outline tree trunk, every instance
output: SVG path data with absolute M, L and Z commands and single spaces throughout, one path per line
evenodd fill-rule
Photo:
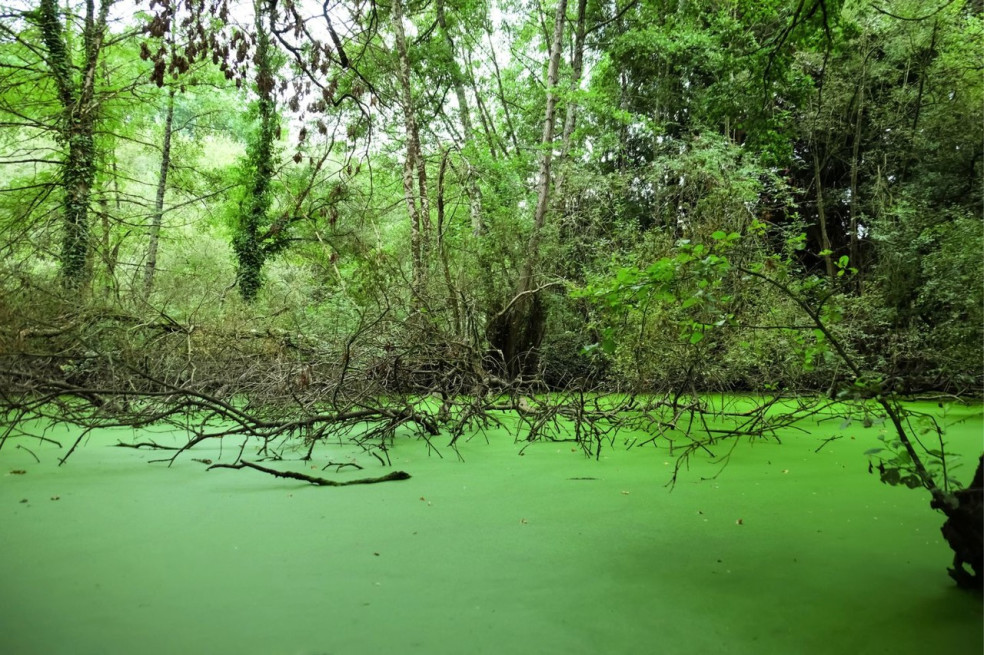
M 467 51 L 464 52 L 468 66 L 467 71 L 469 83 L 475 98 L 479 116 L 489 149 L 490 154 L 493 160 L 497 160 L 497 149 L 502 151 L 503 158 L 508 158 L 508 148 L 503 138 L 499 135 L 489 110 L 482 98 L 482 94 L 472 71 L 473 63 Z
M 850 173 L 851 193 L 850 201 L 849 250 L 849 257 L 850 265 L 858 270 L 859 274 L 862 269 L 859 255 L 858 222 L 858 215 L 860 210 L 858 176 L 860 161 L 860 145 L 862 133 L 867 55 L 862 65 L 861 78 L 859 83 L 858 98 L 852 148 L 852 156 Z M 857 292 L 861 292 L 860 278 L 854 281 Z
M 423 160 L 411 84 L 411 73 L 405 31 L 403 23 L 403 0 L 394 0 L 392 19 L 398 59 L 398 74 L 406 135 L 406 156 L 403 169 L 403 181 L 404 193 L 411 225 L 412 277 L 414 293 L 418 293 L 425 281 L 430 229 L 429 204 L 427 200 L 426 168 Z M 414 180 L 415 173 L 417 185 L 415 189 Z
M 167 180 L 170 162 L 171 139 L 172 135 L 175 91 L 172 87 L 169 91 L 162 146 L 162 156 L 155 202 L 155 208 L 150 228 L 147 256 L 144 273 L 143 286 L 144 299 L 148 298 L 152 290 L 154 277 L 156 270 L 159 236 L 162 220 Z
M 486 32 L 489 44 L 490 59 L 494 70 L 499 96 L 500 103 L 503 109 L 505 121 L 509 132 L 509 136 L 513 146 L 515 155 L 519 156 L 520 152 L 520 148 L 509 110 L 509 103 L 507 100 L 502 80 L 501 73 L 495 54 L 495 50 L 496 46 L 494 41 L 492 32 L 487 29 Z
M 829 236 L 823 187 L 821 158 L 818 153 L 820 147 L 819 138 L 819 122 L 823 105 L 826 74 L 830 54 L 829 50 L 824 53 L 823 65 L 816 81 L 817 89 L 816 107 L 809 145 L 812 156 L 813 169 L 816 199 L 816 207 L 821 239 L 821 250 L 827 275 L 832 280 L 836 279 L 832 257 L 832 248 Z M 830 136 L 828 132 L 826 152 L 830 152 Z
M 238 261 L 237 281 L 241 297 L 248 302 L 254 301 L 262 284 L 262 269 L 267 256 L 260 234 L 260 227 L 268 223 L 267 217 L 271 201 L 271 184 L 275 167 L 274 154 L 274 144 L 279 127 L 274 98 L 274 82 L 270 38 L 273 27 L 272 7 L 265 0 L 258 0 L 255 5 L 256 50 L 255 54 L 257 103 L 260 122 L 258 135 L 252 139 L 247 150 L 248 170 L 247 196 L 244 200 L 233 245 Z M 269 17 L 270 26 L 264 25 L 264 17 Z
M 940 530 L 954 552 L 953 567 L 947 570 L 960 587 L 980 591 L 984 588 L 984 455 L 979 460 L 973 480 L 968 487 L 953 494 L 955 502 L 952 506 L 941 506 L 941 503 L 934 503 L 934 508 L 943 510 L 948 518 Z
M 817 213 L 821 237 L 821 244 L 826 271 L 828 276 L 831 280 L 835 279 L 835 274 L 832 256 L 832 249 L 830 240 L 828 230 L 822 185 L 821 166 L 819 157 L 816 151 L 817 145 L 814 144 L 813 152 L 814 178 L 816 189 L 816 201 Z
M 581 83 L 583 72 L 583 60 L 586 32 L 586 10 L 587 0 L 578 0 L 574 47 L 572 58 L 572 76 L 570 86 L 570 97 L 567 104 L 561 140 L 562 144 L 559 159 L 565 161 L 569 156 L 572 145 L 572 137 L 576 125 L 578 105 L 575 98 Z M 558 205 L 563 203 L 563 189 L 565 177 L 562 171 L 556 176 L 555 191 Z
M 534 215 L 533 228 L 528 251 L 529 255 L 520 279 L 519 292 L 523 292 L 532 288 L 533 271 L 537 262 L 542 231 L 545 222 L 550 196 L 556 101 L 556 88 L 558 83 L 560 58 L 563 42 L 563 32 L 566 15 L 567 0 L 560 0 L 557 7 L 548 71 L 546 89 L 546 101 L 541 142 L 541 151 L 537 189 L 537 203 Z
M 546 84 L 546 96 L 537 189 L 537 204 L 534 214 L 532 231 L 527 250 L 527 258 L 522 267 L 511 307 L 496 324 L 490 325 L 491 341 L 501 352 L 506 373 L 512 377 L 524 376 L 537 367 L 536 351 L 542 340 L 545 327 L 545 316 L 543 304 L 536 291 L 534 278 L 539 259 L 539 250 L 551 195 L 551 168 L 553 152 L 556 100 L 556 88 L 558 83 L 560 58 L 563 44 L 563 33 L 566 16 L 567 0 L 558 0 Z
M 452 82 L 456 97 L 463 134 L 462 150 L 467 167 L 467 179 L 465 188 L 469 201 L 472 233 L 479 236 L 484 230 L 481 208 L 481 191 L 477 183 L 475 171 L 469 160 L 470 148 L 473 133 L 469 107 L 465 91 L 464 76 L 455 57 L 455 45 L 447 24 L 445 13 L 444 0 L 436 0 L 437 22 L 448 50 L 448 57 Z
M 444 238 L 445 224 L 444 182 L 450 151 L 446 150 L 442 157 L 438 175 L 437 192 L 437 248 L 448 296 L 448 304 L 451 310 L 454 327 L 453 333 L 459 336 L 463 335 L 464 330 L 457 296 L 458 292 L 452 280 L 448 258 L 448 254 Z
M 94 93 L 96 72 L 105 32 L 107 15 L 111 0 L 102 0 L 97 13 L 93 0 L 87 0 L 83 31 L 84 60 L 79 83 L 75 80 L 70 52 L 66 44 L 56 0 L 41 0 L 37 15 L 48 66 L 55 84 L 62 114 L 59 138 L 69 149 L 61 167 L 61 183 L 64 193 L 62 216 L 64 232 L 60 257 L 63 277 L 70 288 L 80 289 L 86 285 L 90 276 L 88 261 L 91 245 L 91 233 L 88 214 L 95 174 L 95 154 L 94 131 L 96 108 Z

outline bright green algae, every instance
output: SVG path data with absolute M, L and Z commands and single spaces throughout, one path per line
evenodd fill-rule
M 317 488 L 251 471 L 205 470 L 190 457 L 217 458 L 218 448 L 198 448 L 171 467 L 143 463 L 162 454 L 107 447 L 122 433 L 97 434 L 60 469 L 53 449 L 20 440 L 42 457 L 41 465 L 9 442 L 0 456 L 0 652 L 13 654 L 156 653 L 264 654 L 489 653 L 750 653 L 982 653 L 981 600 L 956 589 L 944 572 L 951 555 L 939 532 L 942 516 L 929 510 L 926 492 L 888 487 L 869 474 L 864 453 L 879 430 L 851 427 L 814 454 L 824 437 L 839 431 L 837 420 L 804 434 L 790 431 L 781 445 L 762 441 L 740 446 L 721 476 L 706 482 L 719 468 L 698 460 L 672 491 L 665 487 L 674 461 L 664 448 L 606 449 L 597 463 L 565 443 L 537 443 L 523 451 L 503 432 L 462 442 L 463 464 L 447 449 L 443 461 L 414 441 L 399 442 L 392 452 L 394 467 L 412 473 L 410 481 L 338 488 Z M 947 431 L 952 449 L 972 456 L 982 448 L 980 409 L 951 412 L 947 420 L 967 419 Z M 341 479 L 382 474 L 375 459 L 350 448 L 316 451 L 319 463 L 356 456 L 368 470 L 323 474 L 294 461 L 280 466 Z M 968 479 L 973 470 L 968 458 L 959 475 Z M 238 451 L 226 445 L 225 462 Z

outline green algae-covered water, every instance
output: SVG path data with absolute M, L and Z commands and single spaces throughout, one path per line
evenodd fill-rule
M 522 450 L 509 434 L 492 432 L 461 444 L 464 463 L 448 452 L 441 460 L 416 441 L 399 442 L 391 452 L 394 466 L 414 476 L 406 481 L 336 488 L 316 487 L 247 470 L 206 470 L 191 457 L 219 459 L 219 447 L 198 448 L 169 467 L 145 462 L 162 454 L 110 447 L 118 438 L 144 440 L 148 434 L 96 433 L 60 468 L 54 447 L 21 440 L 41 461 L 9 442 L 0 453 L 0 654 L 461 654 L 465 653 L 598 654 L 938 653 L 979 655 L 983 649 L 981 599 L 956 589 L 944 571 L 952 555 L 938 532 L 943 518 L 929 509 L 926 492 L 884 486 L 868 470 L 864 451 L 876 444 L 877 429 L 845 427 L 842 438 L 815 449 L 839 427 L 830 422 L 782 440 L 740 446 L 721 475 L 710 461 L 696 462 L 672 491 L 665 486 L 674 460 L 664 448 L 609 448 L 596 463 L 564 443 L 537 443 Z M 375 459 L 354 449 L 323 447 L 312 461 L 269 464 L 342 480 L 386 473 Z M 969 455 L 959 477 L 970 478 L 983 436 L 979 407 L 948 413 L 950 448 Z M 323 463 L 354 458 L 367 470 L 321 474 Z M 48 436 L 70 442 L 72 431 L 59 428 Z M 222 461 L 230 461 L 238 449 L 227 444 Z M 154 434 L 159 442 L 182 435 Z

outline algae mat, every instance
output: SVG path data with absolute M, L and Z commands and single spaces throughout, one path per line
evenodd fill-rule
M 109 447 L 121 433 L 96 434 L 59 469 L 55 450 L 24 441 L 43 461 L 8 443 L 0 456 L 0 654 L 301 654 L 451 653 L 609 654 L 982 653 L 981 601 L 954 588 L 944 571 L 950 556 L 924 492 L 883 486 L 868 471 L 863 451 L 872 445 L 875 430 L 849 430 L 816 453 L 826 427 L 809 437 L 791 434 L 781 446 L 763 442 L 741 446 L 718 479 L 700 481 L 718 469 L 700 462 L 670 491 L 665 486 L 672 460 L 665 449 L 609 449 L 598 463 L 560 443 L 533 444 L 523 452 L 506 433 L 488 433 L 462 445 L 463 463 L 446 450 L 443 460 L 415 441 L 396 442 L 393 467 L 411 472 L 412 480 L 365 486 L 319 488 L 246 470 L 206 470 L 189 457 L 219 457 L 218 449 L 199 449 L 170 468 L 144 462 L 161 454 Z M 949 432 L 955 449 L 972 455 L 981 449 L 980 409 Z M 324 448 L 317 463 L 355 456 L 368 470 L 337 474 L 339 480 L 384 473 L 373 458 L 352 450 Z M 298 462 L 279 465 L 318 474 Z

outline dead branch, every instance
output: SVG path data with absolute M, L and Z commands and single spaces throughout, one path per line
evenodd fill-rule
M 130 444 L 122 442 L 114 444 L 115 447 L 136 449 L 145 448 L 161 450 L 180 450 L 180 447 L 174 446 L 167 446 L 155 443 L 156 442 L 142 442 Z
M 212 464 L 207 470 L 222 468 L 236 469 L 249 468 L 269 474 L 279 478 L 286 478 L 304 481 L 314 485 L 338 487 L 359 484 L 371 484 L 389 481 L 405 480 L 411 478 L 410 474 L 403 471 L 393 471 L 383 476 L 345 481 L 337 481 L 290 471 L 280 471 L 262 466 L 245 460 L 241 460 L 234 464 Z

